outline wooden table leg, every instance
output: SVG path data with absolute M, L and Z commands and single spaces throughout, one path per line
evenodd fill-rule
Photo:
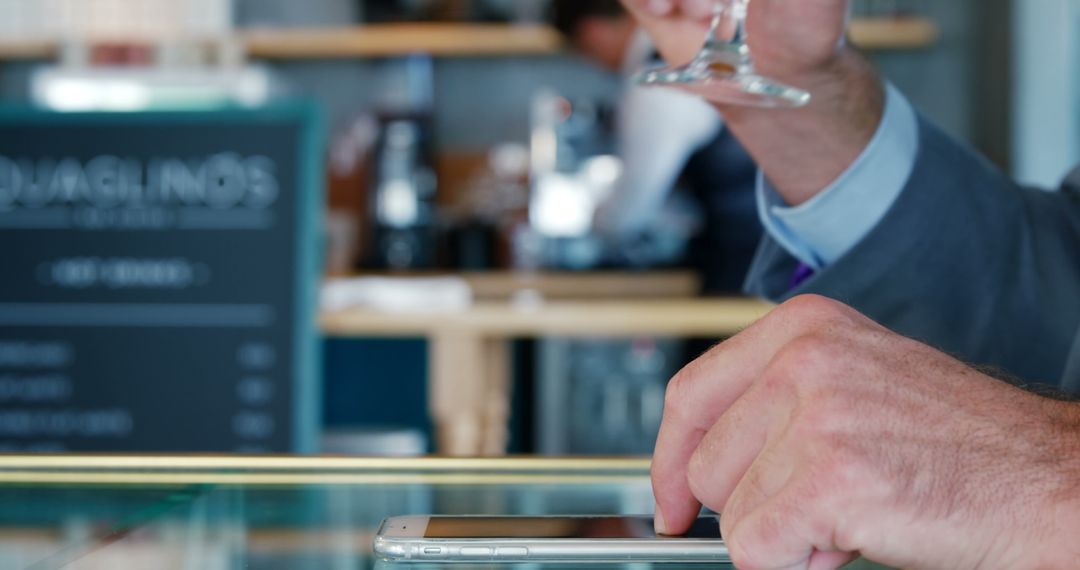
M 488 338 L 483 343 L 485 372 L 484 395 L 485 408 L 484 412 L 483 455 L 489 457 L 498 457 L 507 455 L 510 436 L 509 424 L 511 415 L 513 388 L 510 351 L 510 344 L 508 340 Z
M 436 449 L 439 454 L 458 457 L 480 456 L 483 452 L 486 409 L 486 356 L 482 336 L 456 329 L 448 329 L 429 336 L 429 410 L 436 428 Z

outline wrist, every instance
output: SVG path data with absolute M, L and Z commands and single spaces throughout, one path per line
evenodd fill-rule
M 788 205 L 797 206 L 810 200 L 842 174 L 861 155 L 876 133 L 884 114 L 885 92 L 883 83 L 867 61 L 853 50 L 844 48 L 829 62 L 811 71 L 791 72 L 761 68 L 760 72 L 783 82 L 809 91 L 813 98 L 805 108 L 790 110 L 764 109 L 719 105 L 726 124 L 743 143 Z

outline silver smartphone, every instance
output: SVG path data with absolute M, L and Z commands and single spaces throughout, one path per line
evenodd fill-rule
M 441 562 L 577 562 L 730 563 L 730 557 L 720 532 L 719 518 L 715 516 L 700 517 L 686 535 L 677 537 L 656 536 L 651 517 L 614 516 L 536 517 L 485 517 L 406 516 L 390 518 L 384 521 L 376 537 L 374 547 L 377 556 L 388 561 Z

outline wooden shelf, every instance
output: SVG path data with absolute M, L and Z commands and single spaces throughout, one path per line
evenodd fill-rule
M 562 38 L 553 28 L 543 25 L 461 24 L 454 23 L 412 23 L 408 24 L 385 24 L 332 28 L 252 29 L 240 31 L 239 39 L 253 58 L 272 60 L 347 59 L 390 57 L 423 52 L 438 57 L 510 56 L 540 56 L 560 53 L 565 47 Z M 866 50 L 917 49 L 929 47 L 937 40 L 939 32 L 935 22 L 924 18 L 902 18 L 856 19 L 851 26 L 850 34 L 855 44 Z M 0 41 L 0 60 L 37 60 L 55 58 L 59 49 L 56 41 L 49 40 L 27 40 L 23 41 Z
M 893 18 L 859 19 L 852 22 L 849 32 L 852 43 L 865 50 L 902 50 L 923 49 L 934 45 L 939 37 L 939 29 L 935 22 L 925 18 L 912 17 L 900 19 Z
M 0 43 L 0 60 L 39 60 L 52 59 L 56 57 L 58 53 L 57 43 L 46 40 L 35 41 L 29 40 L 2 40 Z
M 562 37 L 550 26 L 533 25 L 411 23 L 407 24 L 383 24 L 348 27 L 245 29 L 238 32 L 238 41 L 252 58 L 274 60 L 351 59 L 390 57 L 419 53 L 442 57 L 555 55 L 564 48 Z M 53 59 L 58 55 L 59 46 L 56 40 L 0 40 L 0 59 L 13 60 Z M 101 39 L 110 43 L 145 43 L 153 40 L 146 38 Z M 213 44 L 212 40 L 200 39 L 200 43 Z
M 241 35 L 251 57 L 262 59 L 318 59 L 384 57 L 420 53 L 436 56 L 494 56 L 551 55 L 560 52 L 564 44 L 559 34 L 550 27 L 470 24 L 389 24 L 346 28 L 277 30 L 248 30 Z

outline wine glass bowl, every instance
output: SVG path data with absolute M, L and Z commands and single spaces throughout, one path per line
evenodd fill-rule
M 694 93 L 716 103 L 769 108 L 795 108 L 807 105 L 811 99 L 810 93 L 756 73 L 746 39 L 745 24 L 747 4 L 750 0 L 716 0 L 714 14 L 705 43 L 695 59 L 685 66 L 660 68 L 644 70 L 635 76 L 635 83 L 651 86 L 675 86 Z M 724 32 L 725 24 L 729 29 L 726 39 Z

